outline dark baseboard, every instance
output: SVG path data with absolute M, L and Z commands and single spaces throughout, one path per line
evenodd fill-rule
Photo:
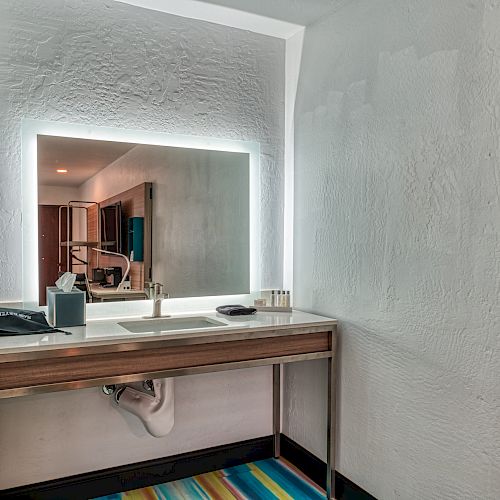
M 291 439 L 282 434 L 281 437 L 281 455 L 287 460 L 294 465 L 318 485 L 324 489 L 326 488 L 327 464 L 320 459 Z M 338 472 L 337 470 L 335 473 L 335 480 L 336 496 L 338 500 L 376 500 L 374 497 Z
M 259 438 L 153 460 L 112 468 L 0 491 L 0 499 L 67 500 L 84 500 L 159 484 L 259 460 L 273 457 L 273 436 Z M 282 456 L 298 468 L 320 486 L 324 488 L 326 481 L 326 464 L 314 455 L 286 436 L 282 434 L 281 447 Z M 336 471 L 336 496 L 338 500 L 377 500 Z
M 73 476 L 41 483 L 13 488 L 8 490 L 0 491 L 0 499 L 66 500 L 84 500 L 163 483 L 246 463 L 269 458 L 273 453 L 273 436 L 268 436 L 250 440 L 177 455 Z

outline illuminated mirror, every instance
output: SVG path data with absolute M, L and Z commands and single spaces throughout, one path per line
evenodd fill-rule
M 149 282 L 160 282 L 172 298 L 246 294 L 251 292 L 251 162 L 249 153 L 132 142 L 125 142 L 36 134 L 38 238 L 38 295 L 40 304 L 45 305 L 45 287 L 52 286 L 62 272 L 71 271 L 77 275 L 77 286 L 86 292 L 88 302 L 139 300 L 146 299 L 145 289 Z

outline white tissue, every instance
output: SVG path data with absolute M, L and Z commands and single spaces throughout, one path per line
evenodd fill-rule
M 71 292 L 73 288 L 74 284 L 76 280 L 76 274 L 68 272 L 65 272 L 55 283 L 57 287 L 65 292 Z

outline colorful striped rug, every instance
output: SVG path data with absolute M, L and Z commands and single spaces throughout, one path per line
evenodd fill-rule
M 307 499 L 325 500 L 325 493 L 297 469 L 284 459 L 268 459 L 167 483 L 137 490 L 120 493 L 102 497 L 95 500 L 195 500 L 199 499 L 208 500 L 249 500 L 286 499 L 290 500 Z

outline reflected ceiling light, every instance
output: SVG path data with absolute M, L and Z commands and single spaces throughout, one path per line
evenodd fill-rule
M 23 200 L 23 270 L 22 274 L 23 301 L 33 306 L 38 305 L 39 286 L 38 281 L 38 273 L 32 274 L 39 261 L 38 253 L 37 154 L 37 136 L 39 135 L 143 144 L 207 150 L 246 153 L 250 155 L 250 288 L 251 294 L 260 293 L 262 269 L 260 255 L 260 235 L 261 231 L 260 216 L 260 144 L 256 142 L 198 136 L 183 135 L 147 130 L 120 129 L 109 127 L 102 127 L 27 119 L 22 119 L 22 168 L 23 180 L 22 184 Z M 185 303 L 204 310 L 212 310 L 222 301 L 221 296 L 180 299 L 171 299 L 183 309 Z M 146 307 L 145 301 L 130 301 L 127 305 L 127 314 L 139 316 L 150 312 Z M 122 317 L 123 304 L 110 302 L 106 305 L 104 314 L 97 312 L 92 314 L 93 317 L 104 317 L 112 313 Z M 248 294 L 225 296 L 226 302 L 237 304 L 249 298 Z
M 60 174 L 63 174 L 68 173 L 68 170 L 66 169 L 57 169 L 56 172 Z

